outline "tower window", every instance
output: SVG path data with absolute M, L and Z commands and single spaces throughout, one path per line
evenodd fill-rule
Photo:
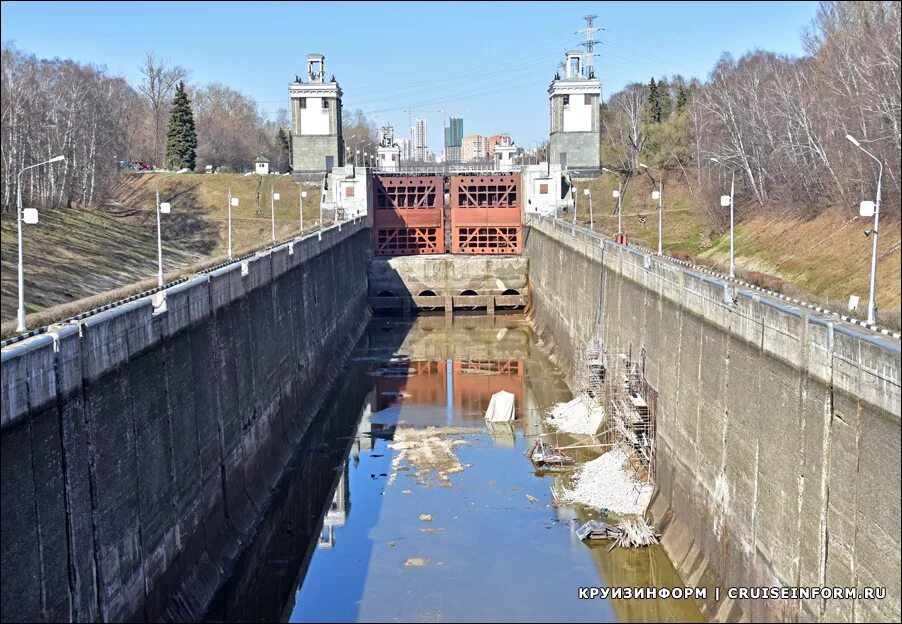
M 329 103 L 328 99 L 324 98 L 322 100 L 322 108 L 324 109 L 328 109 L 329 107 Z
M 585 94 L 584 99 L 584 104 L 589 107 L 592 103 L 592 96 L 589 94 Z
M 563 95 L 563 97 L 562 102 L 564 106 L 569 106 L 569 95 Z
M 301 98 L 299 100 L 301 110 L 302 109 L 306 109 L 306 98 Z

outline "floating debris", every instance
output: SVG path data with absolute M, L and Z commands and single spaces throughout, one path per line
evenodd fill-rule
M 430 514 L 422 514 L 419 516 L 419 520 L 424 521 L 431 521 L 435 518 Z
M 572 465 L 574 462 L 573 458 L 554 446 L 540 438 L 537 438 L 528 452 L 528 456 L 537 469 L 546 470 L 551 470 L 560 469 Z
M 396 429 L 393 442 L 388 447 L 399 452 L 392 460 L 392 470 L 397 472 L 408 467 L 414 471 L 413 475 L 421 485 L 428 487 L 434 486 L 451 487 L 449 475 L 463 471 L 466 467 L 460 461 L 455 452 L 457 446 L 466 444 L 465 440 L 448 438 L 454 435 L 466 433 L 475 433 L 474 429 L 448 427 L 442 428 L 431 426 L 424 429 L 417 429 L 409 427 L 400 427 Z
M 405 560 L 404 566 L 409 567 L 423 567 L 428 563 L 429 559 L 424 557 L 410 557 Z
M 532 503 L 539 503 L 539 500 L 535 497 L 532 496 L 528 494 L 527 493 L 526 498 Z
M 637 517 L 620 518 L 616 526 L 607 522 L 599 520 L 591 520 L 585 523 L 577 529 L 576 534 L 581 541 L 591 540 L 611 540 L 615 542 L 609 550 L 617 546 L 628 548 L 651 546 L 659 544 L 659 536 L 650 527 L 644 517 Z

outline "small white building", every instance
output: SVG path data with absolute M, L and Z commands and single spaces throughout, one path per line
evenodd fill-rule
M 268 175 L 269 173 L 270 161 L 266 157 L 261 155 L 254 162 L 254 173 L 262 175 Z
M 377 161 L 378 169 L 387 172 L 396 172 L 399 170 L 401 155 L 401 148 L 396 145 L 384 147 L 381 146 L 377 148 Z
M 516 147 L 512 145 L 497 145 L 494 149 L 494 161 L 495 169 L 504 172 L 511 172 L 516 170 L 514 163 L 514 157 L 517 151 Z
M 329 177 L 329 189 L 327 193 L 326 202 L 334 206 L 339 218 L 346 219 L 365 217 L 368 211 L 368 207 L 373 201 L 372 194 L 373 194 L 371 170 L 350 165 L 346 165 L 342 167 L 335 167 Z
M 570 185 L 569 181 L 563 173 L 559 164 L 541 163 L 543 164 L 525 165 L 521 168 L 521 181 L 525 203 L 524 204 L 524 214 L 554 215 L 558 209 L 573 206 L 573 199 L 569 191 Z

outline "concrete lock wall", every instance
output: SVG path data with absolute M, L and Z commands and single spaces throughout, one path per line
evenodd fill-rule
M 609 241 L 604 242 L 547 219 L 535 221 L 527 240 L 534 321 L 552 337 L 558 361 L 572 373 L 581 344 L 596 335 L 605 346 L 638 354 L 644 349 L 646 380 L 657 392 L 656 489 L 650 512 L 663 533 L 663 544 L 687 584 L 723 587 L 721 601 L 715 602 L 711 590 L 703 608 L 711 619 L 858 621 L 899 621 L 900 610 L 900 342 L 756 292 L 726 285 L 721 279 Z M 727 600 L 725 588 L 745 586 L 886 587 L 886 599 Z
M 370 251 L 370 232 L 365 222 L 330 229 L 189 280 L 166 290 L 165 311 L 155 310 L 150 297 L 123 305 L 2 350 L 2 489 L 2 621 L 198 620 L 254 531 L 276 483 L 327 390 L 340 373 L 340 356 L 352 347 L 366 320 L 366 264 Z

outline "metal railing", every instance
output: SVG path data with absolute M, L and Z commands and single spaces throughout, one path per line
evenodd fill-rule
M 792 297 L 778 292 L 772 291 L 738 278 L 733 278 L 706 267 L 697 265 L 666 255 L 658 256 L 656 252 L 638 245 L 628 243 L 623 245 L 664 261 L 686 267 L 698 272 L 707 274 L 732 284 L 758 291 L 776 299 L 809 309 L 818 313 L 835 317 L 841 321 L 868 329 L 878 334 L 898 340 L 902 338 L 902 334 L 878 326 Z M 550 223 L 553 228 L 567 231 L 575 238 L 585 241 L 593 241 L 598 242 L 607 241 L 613 244 L 618 244 L 610 237 L 605 234 L 589 230 L 581 226 L 566 222 L 556 218 L 542 215 L 529 215 L 529 222 L 540 221 Z

